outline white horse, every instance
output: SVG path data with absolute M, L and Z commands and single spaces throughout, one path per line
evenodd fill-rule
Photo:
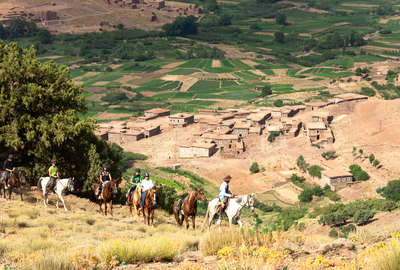
M 244 207 L 248 207 L 253 213 L 254 209 L 254 193 L 250 194 L 237 196 L 236 197 L 228 199 L 228 207 L 224 210 L 227 216 L 229 221 L 229 225 L 232 226 L 233 221 L 236 221 L 241 228 L 243 224 L 240 219 L 241 211 Z M 220 199 L 216 198 L 209 202 L 204 222 L 208 222 L 208 228 L 210 228 L 215 215 L 219 215 L 217 223 L 219 228 L 223 217 L 216 212 L 216 206 Z
M 70 192 L 74 192 L 74 178 L 65 178 L 63 179 L 59 179 L 57 182 L 55 189 L 55 193 L 57 194 L 59 200 L 58 200 L 57 199 L 56 207 L 59 208 L 58 205 L 59 201 L 60 200 L 63 204 L 64 208 L 65 211 L 69 211 L 68 210 L 63 199 L 62 194 L 67 188 Z M 50 181 L 50 177 L 41 177 L 39 180 L 37 185 L 39 189 L 41 189 L 43 193 L 44 203 L 45 207 L 49 206 L 48 205 L 48 195 L 49 191 L 47 188 L 48 182 Z

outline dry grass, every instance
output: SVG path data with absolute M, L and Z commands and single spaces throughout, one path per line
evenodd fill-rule
M 95 205 L 84 199 L 80 199 L 73 196 L 67 196 L 66 202 L 74 210 L 66 213 L 61 209 L 55 209 L 53 205 L 46 209 L 39 204 L 33 204 L 17 201 L 2 201 L 2 212 L 0 212 L 0 227 L 4 233 L 3 238 L 0 242 L 0 262 L 17 269 L 93 269 L 98 265 L 98 269 L 109 269 L 121 263 L 164 261 L 170 261 L 175 256 L 189 250 L 197 250 L 203 233 L 199 231 L 186 230 L 179 228 L 173 223 L 170 215 L 160 210 L 156 210 L 155 227 L 149 227 L 142 224 L 144 219 L 130 216 L 128 208 L 115 206 L 114 211 L 114 217 L 109 216 L 105 217 L 98 212 Z M 160 224 L 160 220 L 170 223 L 168 224 Z

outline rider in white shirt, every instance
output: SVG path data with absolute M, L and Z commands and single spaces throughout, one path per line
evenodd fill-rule
M 142 208 L 144 209 L 144 205 L 145 199 L 147 195 L 148 190 L 152 189 L 154 186 L 153 181 L 149 178 L 149 174 L 147 173 L 144 174 L 144 179 L 142 179 L 141 184 L 142 188 L 141 201 Z

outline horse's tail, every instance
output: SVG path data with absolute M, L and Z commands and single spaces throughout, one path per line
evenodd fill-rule
M 43 179 L 44 178 L 40 177 L 37 183 L 37 186 L 40 191 L 41 188 L 41 183 Z
M 208 205 L 206 213 L 203 224 L 203 227 L 208 223 L 209 217 L 210 206 Z

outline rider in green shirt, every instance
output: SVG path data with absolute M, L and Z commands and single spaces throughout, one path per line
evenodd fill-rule
M 130 196 L 132 192 L 136 189 L 137 186 L 140 182 L 142 178 L 140 175 L 140 170 L 138 167 L 135 171 L 135 174 L 132 176 L 129 185 L 130 183 L 130 188 L 128 192 L 128 196 Z
M 56 185 L 56 181 L 59 177 L 58 167 L 57 169 L 56 165 L 56 161 L 54 160 L 52 160 L 52 164 L 48 170 L 50 179 L 50 184 L 49 186 L 50 190 L 54 190 L 54 189 Z

